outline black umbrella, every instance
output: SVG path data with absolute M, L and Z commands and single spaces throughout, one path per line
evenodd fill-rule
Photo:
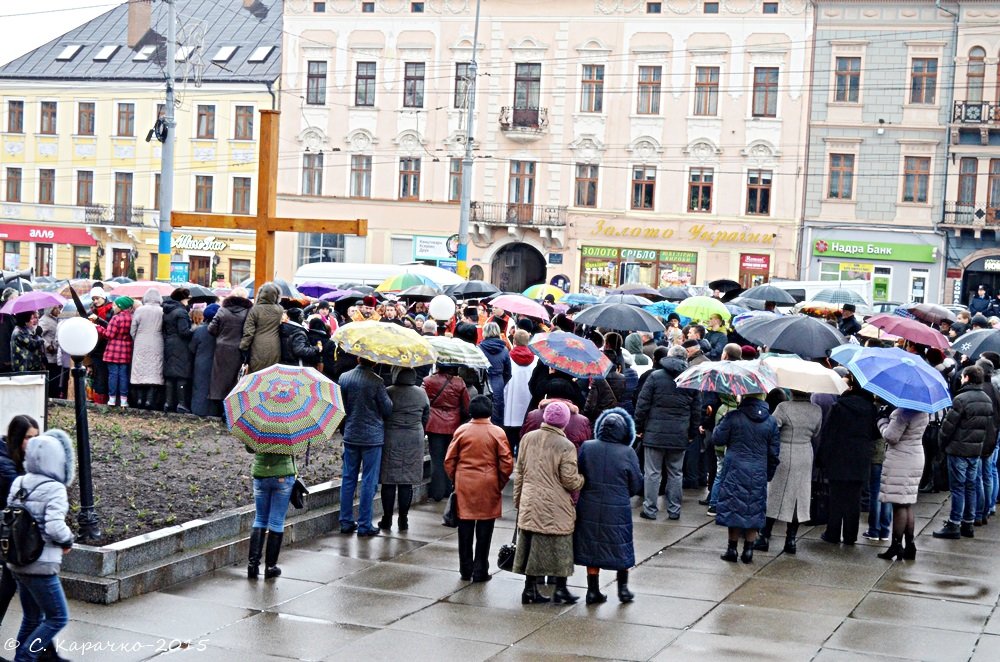
M 749 299 L 739 296 L 727 301 L 724 297 L 723 302 L 738 306 L 750 310 L 761 311 L 765 310 L 765 302 L 757 299 Z
M 446 293 L 460 299 L 483 298 L 500 292 L 499 288 L 492 284 L 481 280 L 472 280 L 446 287 Z
M 641 307 L 650 305 L 650 301 L 642 297 L 629 294 L 609 294 L 600 299 L 600 304 L 626 304 L 630 306 Z
M 361 293 L 365 295 L 371 295 L 375 294 L 375 288 L 371 286 L 358 283 L 344 283 L 337 286 L 337 287 L 344 290 L 353 290 Z
M 957 352 L 968 357 L 972 360 L 976 360 L 985 352 L 990 351 L 1000 353 L 1000 331 L 993 329 L 982 329 L 963 334 L 952 343 L 952 348 Z
M 738 288 L 727 291 L 723 294 L 720 299 L 724 303 L 729 303 L 738 298 L 742 296 L 742 295 L 745 290 L 742 288 Z
M 429 301 L 442 293 L 439 289 L 425 285 L 418 285 L 405 289 L 398 294 L 399 299 L 414 301 Z
M 792 295 L 782 288 L 773 285 L 763 284 L 748 289 L 741 294 L 742 298 L 747 299 L 753 299 L 768 302 L 773 302 L 780 305 L 793 305 L 797 302 Z
M 642 297 L 647 298 L 653 301 L 658 301 L 664 298 L 659 291 L 643 283 L 626 283 L 615 289 L 610 291 L 609 294 L 629 294 Z
M 619 303 L 595 305 L 577 314 L 573 321 L 577 324 L 624 332 L 651 332 L 664 331 L 665 327 L 657 318 L 640 308 L 630 305 Z
M 799 315 L 788 316 L 771 316 L 754 317 L 736 325 L 736 331 L 739 335 L 756 344 L 767 347 L 769 351 L 793 353 L 805 359 L 825 358 L 831 349 L 845 343 L 846 339 L 835 327 L 811 317 Z
M 668 286 L 659 290 L 660 295 L 669 301 L 681 301 L 691 296 L 688 290 L 682 287 L 676 286 Z
M 188 283 L 184 285 L 190 291 L 190 303 L 204 303 L 208 304 L 216 302 L 218 300 L 218 296 L 210 289 L 201 285 Z
M 899 306 L 896 313 L 904 312 L 909 315 L 925 323 L 933 325 L 939 325 L 944 319 L 954 323 L 957 319 L 955 313 L 941 305 L 929 303 L 911 303 Z
M 731 290 L 738 289 L 742 286 L 737 282 L 730 279 L 719 279 L 709 282 L 708 286 L 713 290 L 716 290 L 720 292 L 725 293 Z

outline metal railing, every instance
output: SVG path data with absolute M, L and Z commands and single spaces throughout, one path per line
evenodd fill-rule
M 506 106 L 501 108 L 499 119 L 499 124 L 502 130 L 521 129 L 533 129 L 541 131 L 547 129 L 548 125 L 548 108 L 519 108 Z
M 475 222 L 498 225 L 565 227 L 567 218 L 567 207 L 508 203 L 484 202 L 472 201 L 471 206 L 471 220 Z
M 958 226 L 1000 226 L 1000 208 L 991 207 L 984 203 L 946 202 L 943 220 L 943 225 Z
M 145 211 L 144 207 L 125 207 L 114 205 L 93 205 L 85 208 L 85 222 L 89 224 L 123 225 L 143 225 Z
M 1000 103 L 989 101 L 956 101 L 954 105 L 952 122 L 963 124 L 996 124 L 1000 125 Z

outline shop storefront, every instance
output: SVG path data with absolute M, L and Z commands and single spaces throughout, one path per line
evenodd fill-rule
M 940 285 L 942 281 L 943 250 L 942 237 L 932 232 L 909 231 L 905 233 L 886 231 L 854 230 L 806 227 L 805 232 L 805 248 L 808 258 L 805 278 L 809 280 L 824 280 L 833 282 L 847 280 L 868 280 L 872 282 L 873 302 L 941 302 Z M 900 237 L 913 238 L 909 242 L 890 241 Z
M 98 241 L 85 229 L 50 225 L 10 224 L 0 224 L 0 240 L 3 244 L 3 269 L 10 271 L 25 271 L 33 268 L 34 275 L 58 278 L 89 277 L 93 252 Z
M 661 251 L 641 248 L 619 248 L 583 245 L 581 249 L 582 264 L 581 281 L 584 285 L 608 288 L 612 288 L 623 283 L 644 283 L 658 288 L 673 285 L 684 285 L 691 284 L 697 272 L 698 252 L 665 250 Z
M 740 256 L 740 265 L 738 281 L 743 288 L 748 288 L 765 283 L 769 280 L 770 268 L 770 256 L 765 254 L 752 254 L 742 253 Z
M 252 276 L 255 247 L 254 233 L 230 233 L 206 230 L 182 229 L 174 229 L 172 238 L 171 273 L 177 276 L 171 280 L 179 279 L 186 272 L 184 280 L 205 286 L 222 287 L 232 287 Z M 157 249 L 158 236 L 156 232 L 143 230 L 138 233 L 134 241 L 135 246 L 131 255 L 135 261 L 136 275 L 141 279 L 148 279 L 156 274 L 158 258 Z
M 968 305 L 980 285 L 985 284 L 988 294 L 993 295 L 1000 291 L 1000 242 L 991 233 L 983 232 L 979 238 L 965 234 L 957 237 L 953 235 L 948 235 L 948 265 L 945 295 L 949 303 Z

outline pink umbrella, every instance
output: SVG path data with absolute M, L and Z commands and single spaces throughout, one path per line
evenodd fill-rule
M 58 294 L 51 292 L 37 291 L 33 291 L 21 295 L 15 299 L 7 302 L 0 310 L 0 313 L 4 313 L 13 315 L 25 312 L 36 311 L 57 306 L 61 308 L 65 305 L 67 300 Z
M 173 284 L 154 281 L 137 281 L 135 282 L 122 284 L 115 288 L 114 293 L 115 296 L 127 296 L 136 299 L 140 299 L 151 289 L 155 289 L 163 296 L 169 296 L 177 286 Z
M 891 334 L 916 343 L 939 349 L 946 350 L 950 348 L 950 344 L 947 338 L 937 330 L 924 324 L 917 320 L 890 314 L 879 314 L 868 318 L 866 322 Z
M 509 294 L 496 297 L 490 301 L 490 305 L 508 312 L 544 320 L 548 320 L 549 316 L 548 311 L 539 303 L 525 296 L 518 294 Z

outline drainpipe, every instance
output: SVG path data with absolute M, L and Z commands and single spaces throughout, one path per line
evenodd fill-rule
M 811 116 L 813 96 L 813 77 L 815 69 L 818 20 L 818 8 L 816 0 L 809 0 L 813 11 L 811 50 L 809 73 L 810 79 L 807 87 L 806 130 L 803 177 L 799 213 L 796 244 L 797 248 L 796 264 L 797 276 L 799 280 L 808 280 L 803 270 L 809 265 L 805 256 L 807 252 L 804 243 L 805 234 L 804 229 L 807 192 L 809 177 L 809 172 L 811 137 Z
M 272 87 L 273 83 L 272 81 L 266 81 L 265 84 L 266 88 L 272 99 L 272 110 L 278 110 L 276 100 L 276 95 Z
M 935 0 L 935 8 L 948 14 L 953 17 L 953 24 L 951 64 L 951 83 L 947 89 L 948 103 L 946 107 L 948 114 L 948 120 L 946 124 L 946 150 L 944 163 L 945 167 L 945 175 L 942 187 L 941 210 L 941 218 L 939 222 L 943 222 L 947 197 L 948 183 L 948 164 L 951 157 L 950 126 L 954 118 L 954 102 L 956 79 L 956 64 L 960 13 L 943 7 L 940 0 Z M 949 257 L 949 243 L 946 230 L 944 233 L 945 238 L 944 247 L 944 262 L 940 279 L 940 300 L 943 304 L 946 295 L 945 290 Z M 935 227 L 936 232 L 943 232 L 939 227 Z M 960 303 L 959 300 L 952 303 Z

